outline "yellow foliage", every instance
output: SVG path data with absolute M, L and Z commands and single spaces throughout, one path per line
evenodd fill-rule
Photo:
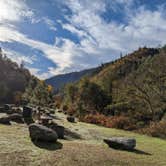
M 48 92 L 52 92 L 53 91 L 53 87 L 50 85 L 48 85 L 47 90 L 48 88 Z

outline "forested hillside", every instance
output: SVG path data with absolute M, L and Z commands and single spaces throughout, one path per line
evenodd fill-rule
M 47 104 L 51 102 L 51 98 L 52 88 L 51 86 L 47 86 L 43 81 L 41 81 L 32 75 L 30 74 L 29 70 L 25 68 L 21 63 L 20 67 L 17 63 L 11 61 L 2 51 L 2 49 L 0 49 L 0 104 L 8 103 L 15 104 L 21 104 L 22 101 L 26 101 L 27 103 L 38 104 Z
M 166 47 L 156 49 L 152 48 L 148 48 L 144 47 L 111 63 L 106 65 L 102 65 L 102 70 L 92 76 L 82 78 L 78 83 L 67 85 L 65 91 L 62 104 L 68 113 L 77 115 L 82 121 L 99 124 L 101 125 L 129 130 L 136 130 L 141 132 L 145 132 L 152 135 L 157 136 L 164 137 L 166 134 L 165 127 L 164 127 L 166 123 L 165 119 L 166 115 Z

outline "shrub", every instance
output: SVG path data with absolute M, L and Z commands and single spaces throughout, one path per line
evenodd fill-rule
M 82 117 L 82 121 L 89 123 L 91 123 L 105 126 L 106 122 L 108 118 L 108 117 L 105 116 L 101 114 L 97 113 L 95 114 L 90 114 L 86 115 L 83 119 Z
M 131 130 L 135 129 L 135 126 L 131 120 L 132 119 L 127 118 L 129 117 L 121 116 L 114 116 L 112 117 L 111 117 L 109 121 L 107 121 L 106 125 L 107 127 L 120 129 Z
M 166 136 L 166 121 L 162 120 L 164 121 L 156 122 L 151 122 L 149 126 L 150 127 L 147 127 L 139 131 L 140 132 L 144 134 L 151 135 L 149 136 L 164 138 L 165 140 Z
M 100 125 L 111 128 L 123 129 L 128 130 L 132 130 L 136 128 L 135 126 L 129 118 L 124 116 L 117 116 L 109 117 L 102 114 L 97 113 L 95 114 L 91 114 L 87 115 L 83 118 L 81 120 L 88 123 L 91 123 Z
M 67 105 L 63 105 L 62 109 L 64 110 L 62 111 L 67 111 L 68 110 L 68 106 Z

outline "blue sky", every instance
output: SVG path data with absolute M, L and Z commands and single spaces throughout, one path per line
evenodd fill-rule
M 119 58 L 121 53 L 124 55 L 142 46 L 155 47 L 166 44 L 166 0 L 92 0 L 94 1 L 86 0 L 0 0 L 0 46 L 12 60 L 17 62 L 19 64 L 24 61 L 26 67 L 35 75 L 42 79 L 48 78 L 54 75 L 76 71 L 97 66 L 103 63 Z

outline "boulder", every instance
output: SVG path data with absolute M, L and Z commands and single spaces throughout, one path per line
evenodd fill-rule
M 34 124 L 29 125 L 29 130 L 31 139 L 34 141 L 39 141 L 52 142 L 56 142 L 58 137 L 56 132 L 53 130 L 45 126 L 38 124 L 32 123 Z
M 4 113 L 4 107 L 0 107 L 0 113 Z
M 12 111 L 13 113 L 17 113 L 22 114 L 22 110 L 23 111 L 21 107 L 12 107 Z
M 104 142 L 109 145 L 109 147 L 117 149 L 132 150 L 135 148 L 136 144 L 136 140 L 133 138 L 118 137 L 111 137 L 113 138 L 105 139 L 104 138 Z
M 63 139 L 64 137 L 64 129 L 66 129 L 62 126 L 58 125 L 55 123 L 51 123 L 49 127 L 50 128 L 56 132 L 58 137 L 58 138 Z
M 27 106 L 24 106 L 23 109 L 23 117 L 32 117 L 32 108 Z
M 22 116 L 23 115 L 21 115 L 17 113 L 13 113 L 15 114 L 11 114 L 9 117 L 10 121 L 13 121 L 17 123 L 24 123 Z
M 55 114 L 55 110 L 50 110 L 50 114 Z
M 69 122 L 74 123 L 75 121 L 75 117 L 71 116 L 68 116 L 67 119 Z
M 25 123 L 29 125 L 29 124 L 34 123 L 32 116 L 32 108 L 27 106 L 24 106 L 23 109 L 23 118 L 25 122 Z
M 64 112 L 60 109 L 59 108 L 57 112 L 61 113 Z
M 3 124 L 10 125 L 10 118 L 7 116 L 3 116 L 5 117 L 1 117 L 0 120 L 0 124 Z
M 5 104 L 4 106 L 4 110 L 7 111 L 11 110 L 12 109 L 12 105 L 8 104 Z

